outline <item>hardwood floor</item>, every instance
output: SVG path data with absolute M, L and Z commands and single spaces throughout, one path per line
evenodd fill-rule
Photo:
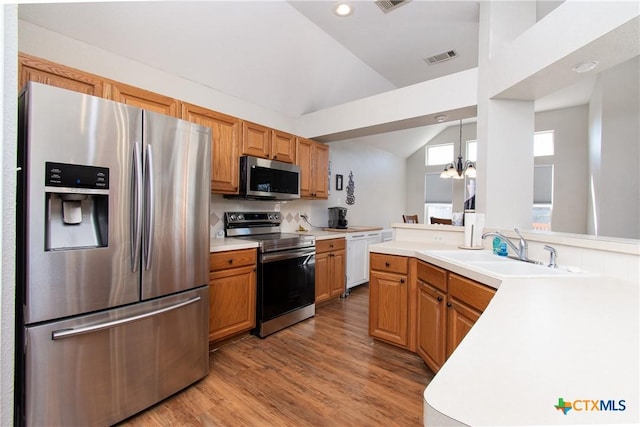
M 417 355 L 372 339 L 368 334 L 368 286 L 359 286 L 348 298 L 333 302 L 317 309 L 316 316 L 263 339 L 250 335 L 210 353 L 210 372 L 208 376 L 192 386 L 138 415 L 125 421 L 121 426 L 359 426 L 422 426 L 423 390 L 434 375 Z

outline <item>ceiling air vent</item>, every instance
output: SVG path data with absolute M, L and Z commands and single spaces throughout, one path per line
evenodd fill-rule
M 424 59 L 429 65 L 433 65 L 442 62 L 452 59 L 458 56 L 454 49 L 450 51 L 444 52 Z
M 409 2 L 411 0 L 383 0 L 381 1 L 375 1 L 375 4 L 385 13 L 387 13 L 395 9 L 405 3 Z

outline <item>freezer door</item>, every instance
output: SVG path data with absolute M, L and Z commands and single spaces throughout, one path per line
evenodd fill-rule
M 208 283 L 210 180 L 210 129 L 205 127 L 152 112 L 144 111 L 144 167 L 145 207 L 143 224 L 142 279 L 142 298 L 147 299 L 169 294 L 203 285 Z
M 25 355 L 25 426 L 69 426 L 112 425 L 158 402 L 208 374 L 208 287 L 203 287 L 176 295 L 88 316 L 26 328 Z
M 134 158 L 134 146 L 141 143 L 142 110 L 84 94 L 31 82 L 20 101 L 21 135 L 19 143 L 19 202 L 18 259 L 20 263 L 20 301 L 24 306 L 24 322 L 29 324 L 127 304 L 140 300 L 139 267 L 134 266 L 132 231 Z M 87 169 L 108 175 L 108 188 L 96 190 L 98 194 L 68 194 L 72 191 L 91 193 L 93 189 L 83 188 L 82 176 Z M 77 172 L 77 187 L 53 186 L 51 181 L 59 178 L 56 168 L 47 163 L 68 165 Z M 80 195 L 81 201 L 70 200 L 69 206 L 78 206 L 68 212 L 62 198 L 67 196 L 71 199 Z

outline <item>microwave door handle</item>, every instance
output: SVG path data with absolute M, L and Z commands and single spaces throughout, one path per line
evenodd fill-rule
M 154 218 L 155 200 L 153 170 L 153 161 L 152 146 L 147 144 L 146 148 L 145 163 L 145 198 L 146 202 L 145 239 L 145 256 L 144 261 L 146 270 L 150 271 L 153 253 Z
M 132 213 L 131 218 L 131 264 L 131 271 L 136 272 L 140 263 L 141 250 L 142 224 L 142 165 L 140 149 L 140 143 L 136 141 L 133 148 L 132 170 L 133 174 L 132 177 L 131 200 Z

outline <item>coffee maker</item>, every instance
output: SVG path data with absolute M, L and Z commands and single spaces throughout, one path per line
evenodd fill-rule
M 346 218 L 347 212 L 347 208 L 341 207 L 328 207 L 329 213 L 329 218 L 328 222 L 329 228 L 340 229 L 346 229 L 348 222 Z

